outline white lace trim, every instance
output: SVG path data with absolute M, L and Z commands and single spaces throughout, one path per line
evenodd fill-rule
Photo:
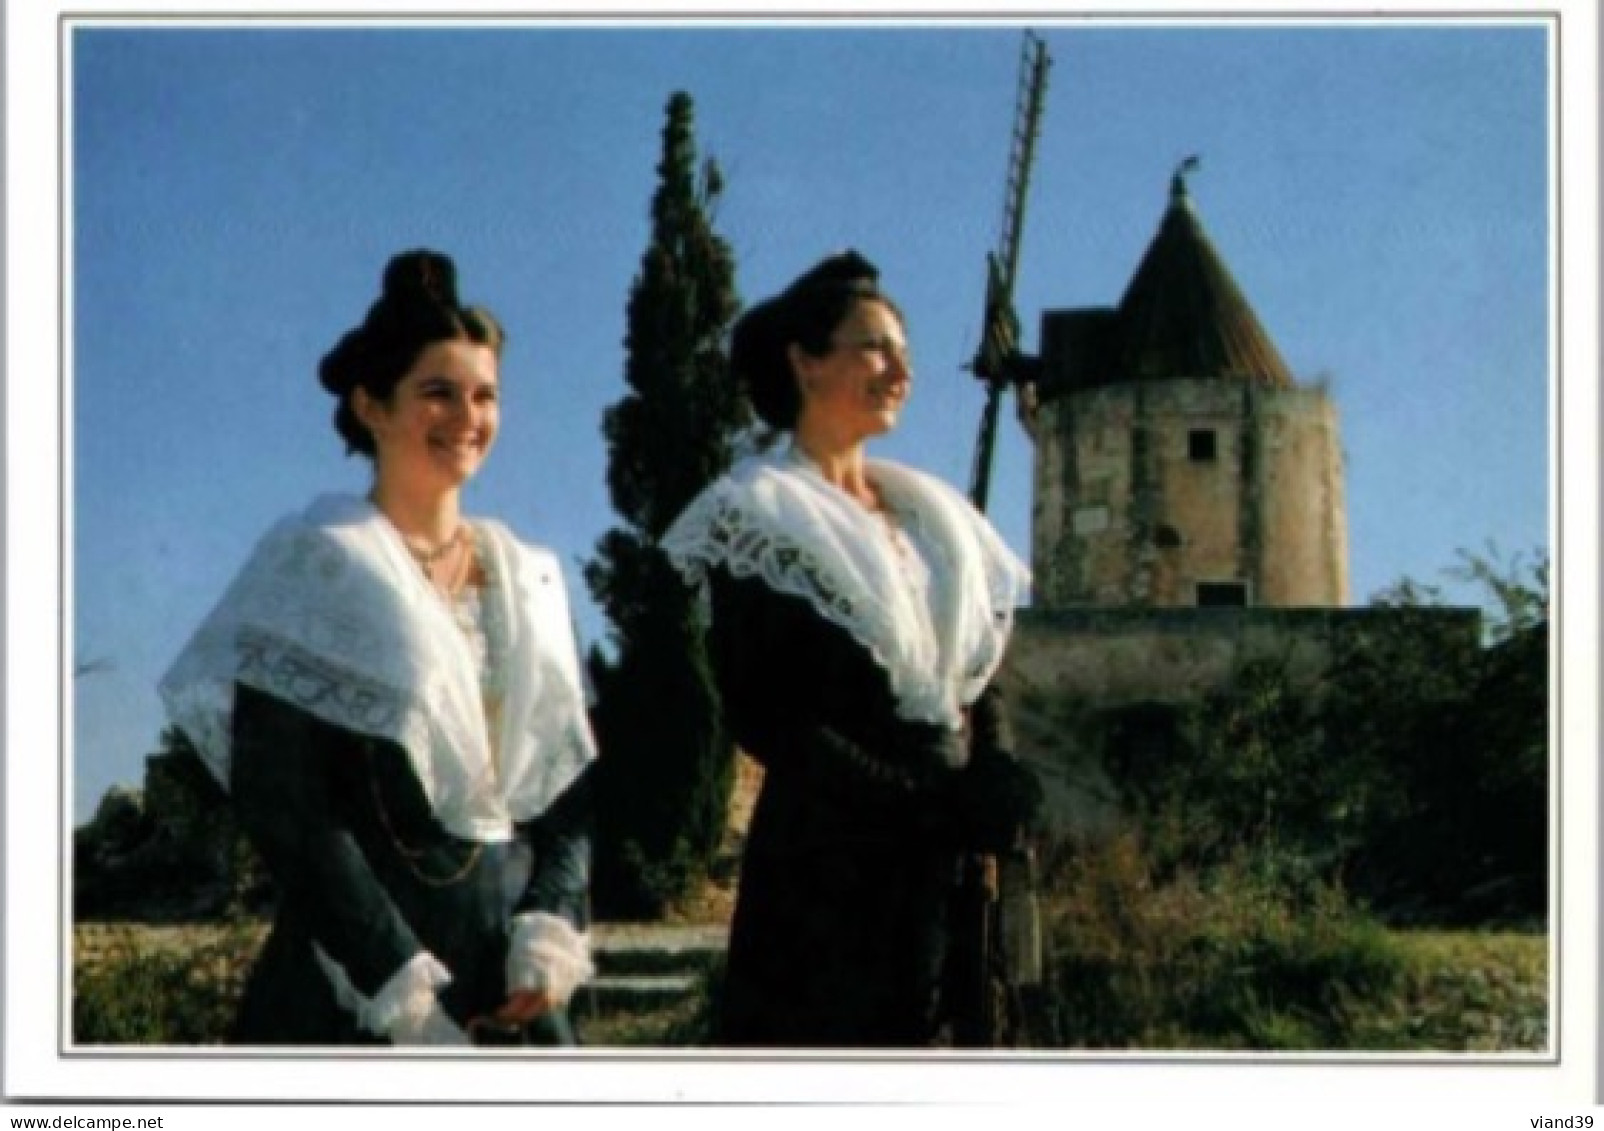
M 544 990 L 557 1006 L 565 1006 L 575 989 L 595 974 L 588 932 L 580 932 L 562 918 L 547 912 L 528 912 L 515 916 L 513 933 L 506 960 L 506 982 L 510 989 Z
M 533 818 L 545 809 L 595 756 L 566 590 L 554 555 L 522 544 L 498 523 L 480 520 L 474 526 L 493 574 L 506 582 L 488 593 L 508 629 L 506 694 L 496 755 L 492 746 L 472 650 L 449 609 L 418 571 L 393 527 L 366 500 L 332 494 L 271 529 L 163 679 L 159 688 L 170 717 L 190 738 L 225 789 L 230 783 L 232 698 L 236 682 L 262 690 L 328 722 L 402 745 L 441 824 L 458 836 L 489 842 L 510 839 L 513 821 Z
M 333 988 L 337 1004 L 352 1015 L 359 1026 L 376 1036 L 387 1037 L 402 1019 L 426 1014 L 435 1003 L 437 991 L 453 981 L 449 972 L 430 952 L 420 951 L 396 972 L 372 998 L 365 997 L 353 984 L 344 966 L 330 956 L 321 946 L 314 944 L 313 951 L 317 962 Z
M 722 567 L 738 578 L 757 577 L 775 591 L 805 599 L 822 617 L 851 634 L 888 674 L 901 717 L 957 727 L 962 706 L 976 699 L 999 665 L 1029 577 L 1027 570 L 964 496 L 929 475 L 890 461 L 870 460 L 866 470 L 924 558 L 929 571 L 928 586 L 913 585 L 884 523 L 822 477 L 811 463 L 794 453 L 748 457 L 698 496 L 663 537 L 661 546 L 675 567 L 698 591 L 701 615 L 709 616 L 708 573 Z

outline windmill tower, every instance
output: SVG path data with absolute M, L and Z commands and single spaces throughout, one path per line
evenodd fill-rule
M 1335 407 L 1324 389 L 1299 386 L 1207 235 L 1192 203 L 1185 176 L 1198 166 L 1192 157 L 1177 168 L 1158 230 L 1117 307 L 1045 311 L 1041 323 L 1041 350 L 1028 427 L 1035 441 L 1032 553 L 1037 607 L 1338 607 L 1349 600 L 1347 531 L 1340 438 Z

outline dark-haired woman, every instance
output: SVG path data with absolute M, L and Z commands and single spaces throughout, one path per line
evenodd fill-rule
M 734 467 L 691 503 L 663 539 L 669 558 L 705 600 L 710 656 L 735 739 L 766 771 L 748 834 L 728 955 L 719 1043 L 732 1046 L 917 1047 L 952 1041 L 953 1004 L 944 990 L 955 881 L 964 854 L 1010 848 L 1040 804 L 1040 786 L 1010 751 L 993 680 L 1027 573 L 979 513 L 957 491 L 910 467 L 866 456 L 865 442 L 893 429 L 912 388 L 904 320 L 866 259 L 849 251 L 823 261 L 775 297 L 752 308 L 735 326 L 730 361 L 760 416 L 785 442 Z
M 320 381 L 337 399 L 334 423 L 349 448 L 373 461 L 372 487 L 365 496 L 327 495 L 272 527 L 166 675 L 160 687 L 173 721 L 187 734 L 233 798 L 240 822 L 269 867 L 279 899 L 273 928 L 248 982 L 232 1039 L 238 1043 L 314 1045 L 384 1044 L 573 1043 L 566 1002 L 591 971 L 585 901 L 590 849 L 586 770 L 594 756 L 563 578 L 552 553 L 523 544 L 498 522 L 462 515 L 460 488 L 480 469 L 497 434 L 502 330 L 490 312 L 459 303 L 453 262 L 439 253 L 415 250 L 392 258 L 369 314 L 322 359 Z

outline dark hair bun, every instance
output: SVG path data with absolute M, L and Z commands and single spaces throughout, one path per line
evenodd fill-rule
M 399 350 L 415 352 L 421 342 L 449 334 L 451 323 L 460 313 L 455 263 L 446 255 L 427 249 L 414 249 L 392 256 L 382 274 L 381 293 L 368 310 L 364 323 L 345 334 L 319 365 L 319 382 L 328 392 L 342 397 L 371 375 L 375 368 L 394 368 L 388 359 Z
M 345 332 L 334 347 L 325 354 L 318 366 L 319 383 L 328 392 L 336 396 L 342 397 L 354 388 L 363 369 L 363 362 L 367 353 L 365 337 L 360 327 Z
M 878 283 L 879 271 L 872 262 L 855 250 L 849 248 L 824 259 L 796 279 L 786 290 L 786 295 L 822 289 L 849 288 L 855 290 L 874 289 Z
M 791 368 L 785 354 L 789 314 L 783 296 L 776 296 L 752 306 L 735 324 L 732 330 L 730 349 L 730 366 L 738 381 L 745 387 L 757 417 L 772 429 L 788 428 L 793 421 L 798 405 L 798 395 L 794 381 L 787 379 Z
M 450 258 L 440 253 L 425 249 L 417 249 L 398 254 L 392 258 L 385 268 L 382 281 L 381 303 L 388 299 L 412 299 L 422 296 L 449 309 L 459 307 L 456 266 Z

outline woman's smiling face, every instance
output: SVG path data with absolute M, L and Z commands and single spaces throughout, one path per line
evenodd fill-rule
M 832 335 L 829 350 L 817 357 L 792 344 L 789 356 L 802 392 L 798 430 L 827 432 L 840 442 L 854 443 L 892 430 L 912 388 L 911 360 L 901 319 L 887 303 L 871 297 L 857 300 Z
M 498 359 L 492 347 L 460 338 L 432 343 L 425 348 L 388 398 L 380 401 L 358 388 L 353 408 L 374 437 L 378 467 L 385 476 L 423 488 L 457 488 L 467 481 L 482 465 L 494 441 L 499 425 Z

